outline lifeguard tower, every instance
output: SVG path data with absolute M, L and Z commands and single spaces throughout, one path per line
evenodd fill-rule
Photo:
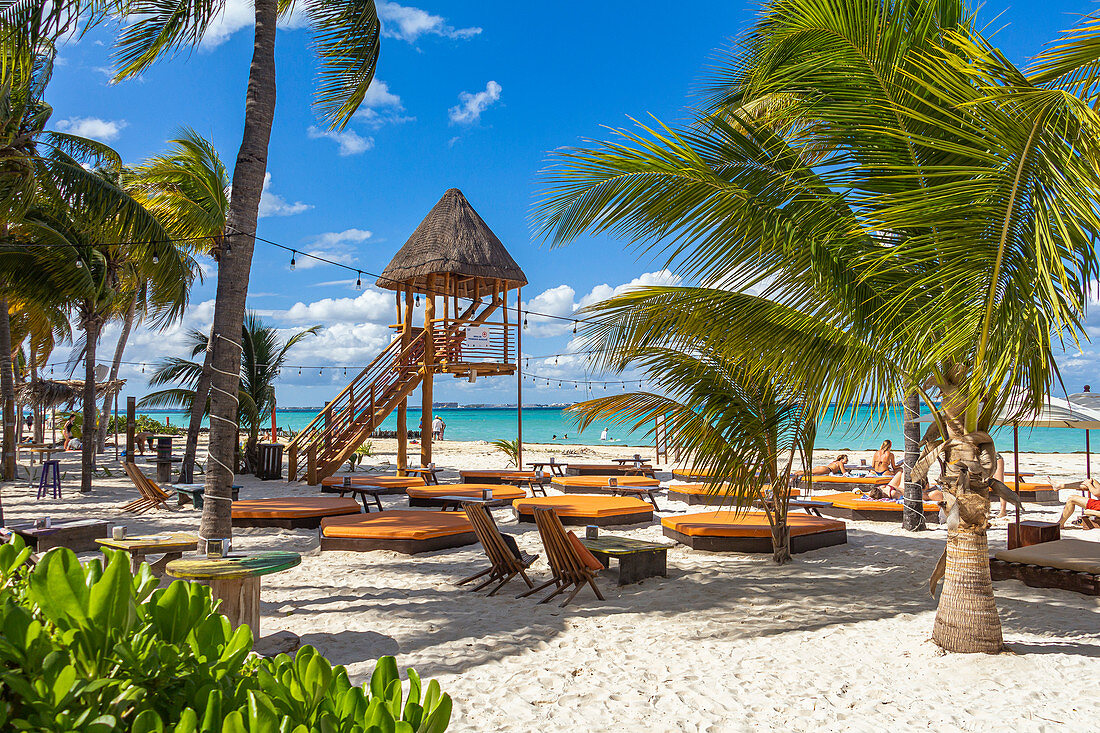
M 517 263 L 459 190 L 452 188 L 443 195 L 387 266 L 376 285 L 395 292 L 397 331 L 390 345 L 350 382 L 288 446 L 288 480 L 303 480 L 313 485 L 336 472 L 392 411 L 397 410 L 398 472 L 407 468 L 407 406 L 410 393 L 422 386 L 421 439 L 421 465 L 431 463 L 433 379 L 437 373 L 472 380 L 483 377 L 515 374 L 519 356 L 519 289 L 528 282 Z M 414 325 L 414 310 L 424 298 L 423 326 Z M 515 322 L 509 322 L 509 298 L 512 290 L 516 291 Z

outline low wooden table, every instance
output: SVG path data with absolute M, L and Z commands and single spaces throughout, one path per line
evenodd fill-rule
M 644 458 L 616 458 L 612 461 L 620 465 L 624 465 L 629 463 L 632 464 L 636 462 L 640 464 L 647 464 L 651 463 L 650 459 Z
M 819 501 L 815 500 L 788 499 L 788 507 L 805 509 L 806 513 L 822 517 L 821 509 L 825 508 L 829 508 L 833 506 L 832 502 Z
M 191 533 L 167 533 L 158 535 L 145 535 L 129 537 L 119 540 L 108 538 L 95 540 L 101 547 L 129 552 L 131 560 L 131 571 L 136 574 L 141 563 L 146 562 L 147 555 L 164 554 L 161 559 L 153 563 L 149 563 L 150 569 L 158 578 L 164 575 L 165 566 L 170 562 L 182 558 L 184 552 L 193 552 L 197 550 L 198 536 Z
M 649 542 L 611 535 L 601 535 L 594 539 L 580 537 L 580 542 L 607 568 L 611 558 L 617 558 L 619 563 L 618 586 L 627 585 L 647 578 L 667 575 L 667 551 L 672 545 Z
M 107 521 L 86 519 L 55 522 L 48 528 L 37 528 L 34 522 L 30 522 L 8 525 L 7 529 L 21 536 L 28 547 L 39 554 L 55 547 L 66 547 L 76 552 L 94 551 L 100 549 L 95 540 L 109 536 Z
M 525 476 L 503 477 L 501 482 L 511 485 L 515 485 L 518 487 L 525 487 L 530 490 L 532 496 L 538 496 L 540 491 L 543 497 L 547 496 L 546 491 L 546 486 L 551 478 L 549 474 L 545 474 L 541 479 L 536 476 Z
M 1058 523 L 1035 520 L 1025 520 L 1018 523 L 1012 522 L 1008 524 L 1008 549 L 1014 549 L 1052 541 L 1060 539 L 1060 528 Z
M 569 464 L 556 462 L 531 462 L 527 464 L 534 470 L 549 468 L 549 475 L 565 476 L 565 469 Z
M 637 486 L 609 485 L 606 490 L 609 493 L 619 496 L 628 496 L 649 501 L 652 505 L 655 511 L 660 511 L 659 507 L 656 500 L 655 492 L 662 490 L 660 486 L 653 487 Z
M 170 484 L 165 487 L 176 491 L 178 506 L 182 507 L 187 503 L 193 504 L 197 510 L 204 508 L 204 497 L 205 483 L 192 483 L 190 484 Z M 242 487 L 241 485 L 233 485 L 231 488 L 231 498 L 235 501 L 239 499 L 239 492 Z
M 498 507 L 510 505 L 512 500 L 503 498 L 487 498 L 457 495 L 449 496 L 433 496 L 432 501 L 439 502 L 442 511 L 462 511 L 462 503 L 469 503 L 476 504 L 488 507 Z
M 274 551 L 248 555 L 232 555 L 222 558 L 177 559 L 167 563 L 165 570 L 168 575 L 209 586 L 213 596 L 222 601 L 218 611 L 227 617 L 234 628 L 245 623 L 252 629 L 254 640 L 260 639 L 259 609 L 260 605 L 260 576 L 293 568 L 301 563 L 301 555 L 295 552 Z
M 383 507 L 380 501 L 380 496 L 393 493 L 392 488 L 386 487 L 350 484 L 352 485 L 336 485 L 327 487 L 331 493 L 338 493 L 341 498 L 348 494 L 359 498 L 362 503 L 366 513 L 370 513 L 370 507 L 368 503 L 368 497 L 373 500 L 375 506 L 379 512 L 383 511 Z
M 438 474 L 442 470 L 438 468 L 406 468 L 405 473 L 409 475 L 421 477 L 424 481 L 426 485 L 439 485 Z

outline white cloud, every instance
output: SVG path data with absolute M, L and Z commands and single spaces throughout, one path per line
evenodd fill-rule
M 569 319 L 578 309 L 639 287 L 669 285 L 678 285 L 682 278 L 666 270 L 662 270 L 643 274 L 626 283 L 615 286 L 606 283 L 594 286 L 588 293 L 577 299 L 575 290 L 571 286 L 563 284 L 543 291 L 528 301 L 523 306 L 525 310 L 546 314 L 545 316 L 528 313 L 529 334 L 534 337 L 545 337 L 562 335 L 572 330 L 573 324 Z
M 368 89 L 362 105 L 353 118 L 376 129 L 387 124 L 402 124 L 408 122 L 415 121 L 416 117 L 403 115 L 404 107 L 399 96 L 391 92 L 386 82 L 375 79 Z
M 305 324 L 322 323 L 327 325 L 337 323 L 353 324 L 362 323 L 387 324 L 394 316 L 394 301 L 391 293 L 374 287 L 369 287 L 356 298 L 326 298 L 306 304 L 302 302 L 295 303 L 291 308 L 281 314 L 282 318 L 293 323 Z
M 460 104 L 453 107 L 448 112 L 451 124 L 472 124 L 478 122 L 482 113 L 499 99 L 502 89 L 501 85 L 491 79 L 487 84 L 484 91 L 474 93 L 462 91 L 459 95 Z
M 58 121 L 56 126 L 59 131 L 108 143 L 118 138 L 120 132 L 129 124 L 124 120 L 105 120 L 93 117 L 75 117 Z
M 311 139 L 328 139 L 338 143 L 340 156 L 346 156 L 360 154 L 374 147 L 374 137 L 362 137 L 352 130 L 335 131 L 331 130 L 323 130 L 315 126 L 310 126 L 307 133 Z
M 628 282 L 612 288 L 609 284 L 597 285 L 579 301 L 578 307 L 585 307 L 592 304 L 640 287 L 659 286 L 675 286 L 680 284 L 681 278 L 667 270 L 645 273 Z
M 311 239 L 307 248 L 310 253 L 328 260 L 345 264 L 353 264 L 357 257 L 357 252 L 352 245 L 363 243 L 372 237 L 372 231 L 351 228 L 340 232 L 330 232 L 321 234 Z M 299 256 L 296 261 L 296 269 L 308 269 L 327 264 L 319 260 L 309 257 L 303 257 Z M 353 279 L 349 284 L 355 284 Z
M 401 5 L 395 2 L 382 1 L 375 4 L 381 22 L 383 36 L 399 39 L 411 43 L 415 42 L 421 35 L 434 35 L 454 39 L 467 39 L 482 33 L 481 27 L 471 27 L 457 29 L 447 23 L 443 17 L 431 14 L 418 8 Z
M 265 172 L 259 207 L 259 217 L 282 216 L 288 216 L 300 214 L 314 207 L 301 202 L 289 203 L 282 197 L 274 193 L 270 189 L 272 177 L 270 172 Z

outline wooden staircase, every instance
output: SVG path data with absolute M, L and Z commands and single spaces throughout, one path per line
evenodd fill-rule
M 417 330 L 407 345 L 402 346 L 402 339 L 396 339 L 385 349 L 305 428 L 287 445 L 288 481 L 304 480 L 313 485 L 336 472 L 341 466 L 399 404 L 420 385 L 424 377 L 425 331 Z

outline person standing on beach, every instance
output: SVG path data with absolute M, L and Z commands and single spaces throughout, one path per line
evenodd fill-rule
M 70 443 L 74 437 L 75 419 L 73 415 L 70 415 L 64 425 L 62 437 L 63 437 L 63 450 L 68 452 Z
M 445 423 L 439 415 L 435 415 L 432 426 L 432 433 L 434 438 L 442 441 L 445 428 Z
M 600 440 L 603 441 L 607 441 L 608 439 L 608 429 L 604 428 L 602 431 Z

